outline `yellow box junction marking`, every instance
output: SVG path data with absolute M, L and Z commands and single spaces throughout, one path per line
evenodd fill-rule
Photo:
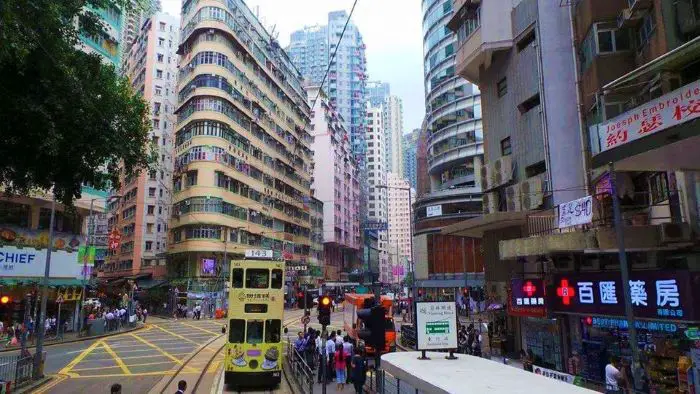
M 206 332 L 210 334 L 217 335 L 221 334 L 204 328 L 199 327 L 195 325 L 183 322 L 180 323 L 182 324 L 189 327 L 194 328 L 201 331 Z
M 123 361 L 106 342 L 102 341 L 100 341 L 103 347 L 107 353 L 111 356 L 122 371 L 125 375 L 130 375 L 132 374 L 126 365 Z
M 72 369 L 93 351 L 97 347 L 101 346 L 101 341 L 96 341 L 75 358 L 68 364 L 62 369 L 58 373 L 59 375 L 64 374 L 64 375 L 73 376 L 78 374 L 73 374 L 69 371 Z
M 175 362 L 177 364 L 182 365 L 183 361 L 175 357 L 174 356 L 155 345 L 142 338 L 141 338 L 134 334 L 131 334 L 133 337 L 150 347 L 151 347 Z M 191 370 L 194 368 L 188 367 L 185 368 Z

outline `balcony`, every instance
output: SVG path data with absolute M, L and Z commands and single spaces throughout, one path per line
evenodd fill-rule
M 511 49 L 513 42 L 513 37 L 511 19 L 512 2 L 508 0 L 495 0 L 484 2 L 468 0 L 465 5 L 465 15 L 462 21 L 462 25 L 456 30 L 460 39 L 460 46 L 456 55 L 456 68 L 459 75 L 471 82 L 477 84 L 479 83 L 479 70 L 481 66 L 490 67 L 493 54 L 499 51 Z M 466 39 L 461 37 L 466 34 Z M 473 7 L 473 3 L 479 3 Z

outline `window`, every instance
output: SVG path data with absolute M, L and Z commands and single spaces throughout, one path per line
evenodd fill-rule
M 164 55 L 159 53 L 157 55 L 157 62 L 159 63 L 163 63 L 164 59 Z
M 246 343 L 251 344 L 255 344 L 262 343 L 263 339 L 263 320 L 250 320 L 247 322 Z
M 147 226 L 147 232 L 148 234 L 152 234 L 153 232 L 153 225 L 152 223 L 148 223 Z
M 510 137 L 508 137 L 500 141 L 501 146 L 501 150 L 502 156 L 505 156 L 513 154 L 512 153 L 511 141 Z
M 232 287 L 235 288 L 243 288 L 243 271 L 245 271 L 241 268 L 236 268 L 232 270 Z
M 149 188 L 149 197 L 155 197 L 156 193 L 156 188 Z
M 269 278 L 270 274 L 268 269 L 246 269 L 246 288 L 253 289 L 264 289 L 268 288 L 269 282 Z
M 245 335 L 245 320 L 241 319 L 231 319 L 229 327 L 229 343 L 244 343 Z
M 157 224 L 157 232 L 160 233 L 161 231 L 161 224 Z
M 166 31 L 166 24 L 165 22 L 161 22 L 160 21 L 159 26 L 160 31 Z
M 152 246 L 153 242 L 151 241 L 146 241 L 145 244 L 145 250 L 148 251 L 152 250 Z
M 152 205 L 148 205 L 147 208 L 147 214 L 149 215 L 153 215 L 155 210 L 155 206 Z
M 186 187 L 197 185 L 197 181 L 198 171 L 194 170 L 196 171 L 188 171 L 186 175 Z
M 649 189 L 651 194 L 651 198 L 652 204 L 657 204 L 664 201 L 668 200 L 669 198 L 668 182 L 666 172 L 657 172 L 649 177 Z
M 159 196 L 162 197 L 163 197 L 163 189 L 159 189 Z M 164 162 L 164 159 L 163 160 Z
M 281 320 L 277 319 L 268 319 L 265 324 L 265 343 L 279 343 L 281 339 Z
M 165 39 L 163 38 L 158 38 L 158 45 L 159 47 L 163 47 L 164 45 Z
M 161 70 L 156 70 L 156 78 L 161 79 L 163 78 L 163 71 Z
M 637 48 L 640 52 L 650 40 L 655 30 L 655 21 L 654 16 L 655 14 L 653 9 L 650 9 L 644 17 L 642 23 L 639 28 L 637 32 Z
M 630 31 L 627 29 L 617 29 L 615 24 L 605 23 L 597 23 L 592 25 L 588 33 L 582 42 L 579 55 L 581 63 L 581 72 L 587 69 L 597 55 L 601 54 L 612 53 L 631 49 Z
M 522 37 L 522 39 L 517 42 L 517 46 L 518 52 L 519 52 L 525 49 L 533 43 L 535 42 L 536 35 L 535 30 L 536 29 L 532 29 L 532 30 Z
M 507 80 L 505 76 L 504 78 L 503 78 L 497 82 L 497 94 L 499 98 L 504 96 L 507 92 Z
M 271 279 L 271 283 L 270 287 L 274 289 L 281 289 L 282 287 L 283 274 L 282 270 L 277 269 L 273 269 L 272 272 Z
M 160 127 L 160 123 L 159 119 L 153 119 L 153 129 L 158 129 Z
M 538 93 L 518 105 L 518 109 L 522 115 L 528 112 L 532 109 L 540 105 L 540 100 L 539 93 Z
M 161 96 L 162 94 L 162 88 L 159 86 L 155 86 L 154 90 L 154 94 L 157 96 Z

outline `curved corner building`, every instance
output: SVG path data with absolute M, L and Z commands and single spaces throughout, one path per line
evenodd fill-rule
M 430 191 L 418 196 L 415 208 L 416 221 L 415 234 L 423 234 L 436 231 L 447 225 L 482 213 L 480 171 L 483 160 L 483 141 L 480 94 L 478 87 L 465 81 L 455 72 L 455 55 L 457 51 L 457 38 L 446 26 L 453 12 L 453 0 L 423 0 L 424 78 L 426 97 L 426 118 L 424 124 L 427 141 L 427 168 L 430 181 Z
M 173 214 L 170 224 L 171 235 L 169 276 L 188 280 L 190 292 L 214 291 L 218 288 L 232 258 L 242 257 L 246 249 L 271 249 L 289 265 L 304 265 L 310 253 L 310 192 L 313 156 L 309 146 L 311 138 L 306 129 L 310 112 L 300 75 L 285 53 L 241 0 L 188 0 L 183 3 L 178 88 L 177 125 L 175 139 L 173 187 Z

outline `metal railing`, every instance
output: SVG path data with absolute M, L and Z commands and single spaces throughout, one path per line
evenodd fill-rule
M 34 362 L 36 355 L 24 355 L 16 354 L 18 355 L 0 356 L 0 381 L 5 382 L 12 382 L 12 388 L 15 390 L 24 386 L 35 380 L 41 378 L 34 369 Z M 43 352 L 42 360 L 46 360 L 46 352 Z
M 364 388 L 366 393 L 387 394 L 425 394 L 424 392 L 415 388 L 407 382 L 395 377 L 385 370 L 372 368 L 368 372 L 368 376 Z
M 291 341 L 288 341 L 287 346 L 287 355 L 286 360 L 291 372 L 291 376 L 300 388 L 303 394 L 313 394 L 314 384 L 314 371 L 308 364 L 304 356 L 297 351 Z

